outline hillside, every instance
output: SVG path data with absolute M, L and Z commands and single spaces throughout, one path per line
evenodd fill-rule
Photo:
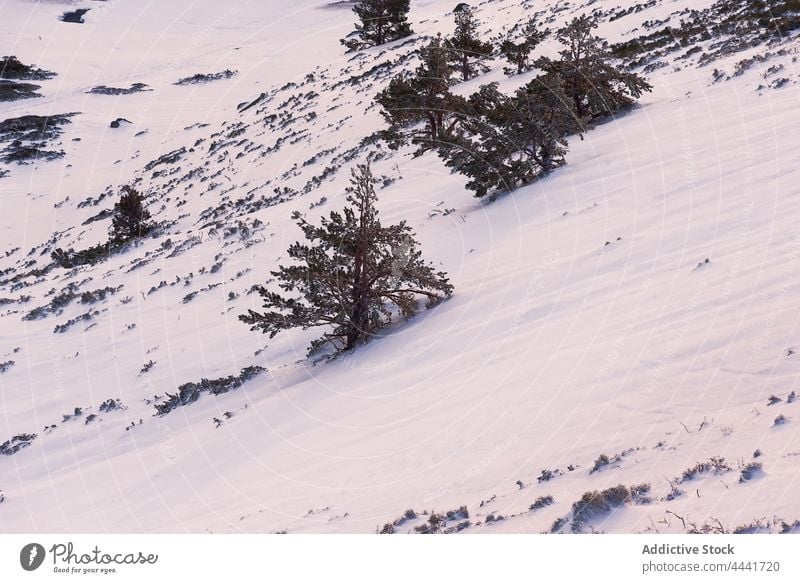
M 412 147 L 391 150 L 375 136 L 386 124 L 373 100 L 394 74 L 417 66 L 416 52 L 431 35 L 451 33 L 453 0 L 412 1 L 413 37 L 349 54 L 338 43 L 354 26 L 350 6 L 276 0 L 223 8 L 214 0 L 142 6 L 125 0 L 59 3 L 3 0 L 2 51 L 56 75 L 32 82 L 41 96 L 0 103 L 0 156 L 14 154 L 0 163 L 0 454 L 0 532 L 374 532 L 395 521 L 395 532 L 414 531 L 438 511 L 463 532 L 799 532 L 800 437 L 798 276 L 800 271 L 795 197 L 800 196 L 796 13 L 777 11 L 768 27 L 745 9 L 734 26 L 724 20 L 741 2 L 486 1 L 473 7 L 485 39 L 498 39 L 525 17 L 536 13 L 552 29 L 583 13 L 597 14 L 600 35 L 619 46 L 618 54 L 653 84 L 635 108 L 569 141 L 568 163 L 543 179 L 492 200 L 475 198 L 433 152 L 415 158 Z M 292 216 L 297 211 L 313 222 L 343 205 L 351 167 L 370 156 L 381 183 L 379 206 L 383 222 L 409 221 L 427 259 L 449 274 L 453 297 L 340 358 L 321 362 L 305 355 L 315 331 L 291 331 L 273 338 L 250 331 L 237 316 L 262 304 L 253 287 L 266 282 L 301 233 Z M 84 249 L 105 240 L 118 188 L 136 184 L 159 226 L 155 234 L 96 264 L 64 269 L 51 262 L 54 249 Z M 487 73 L 452 88 L 464 96 L 493 81 L 508 93 L 536 74 L 507 76 L 496 58 Z M 183 384 L 219 379 L 220 395 L 205 387 L 194 401 L 157 416 L 156 407 Z M 50 117 L 46 132 L 5 123 L 23 116 Z M 58 20 L 66 10 L 89 7 L 80 23 Z M 553 56 L 558 48 L 551 37 L 536 52 Z M 23 160 L 25 143 L 34 144 L 38 154 Z

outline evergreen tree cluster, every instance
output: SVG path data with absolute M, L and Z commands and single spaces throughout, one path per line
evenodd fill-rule
M 453 50 L 453 40 L 438 36 L 420 51 L 420 64 L 414 73 L 398 75 L 375 97 L 389 126 L 384 135 L 394 147 L 409 142 L 418 146 L 417 154 L 434 148 L 448 167 L 468 177 L 467 187 L 479 197 L 492 193 L 508 191 L 531 182 L 564 164 L 569 136 L 581 135 L 596 121 L 625 109 L 651 87 L 644 78 L 615 66 L 606 42 L 592 33 L 598 25 L 593 18 L 581 15 L 554 33 L 562 47 L 557 60 L 545 57 L 530 61 L 530 52 L 549 34 L 530 19 L 521 27 L 522 37 L 514 41 L 506 39 L 499 50 L 520 73 L 535 67 L 540 74 L 511 95 L 501 94 L 496 83 L 485 85 L 467 98 L 453 94 L 449 88 L 456 73 L 463 79 L 475 74 L 469 58 L 464 69 L 464 54 Z M 477 39 L 468 43 L 462 39 L 475 34 L 476 26 L 461 24 L 462 46 L 477 46 Z M 469 10 L 457 14 L 457 22 L 470 18 Z
M 403 73 L 393 78 L 386 89 L 375 98 L 382 108 L 382 113 L 391 128 L 384 135 L 397 144 L 409 138 L 427 150 L 449 140 L 464 117 L 471 114 L 468 101 L 450 91 L 450 86 L 459 81 L 466 81 L 475 77 L 481 72 L 484 61 L 492 58 L 494 50 L 491 44 L 481 40 L 477 33 L 479 23 L 468 6 L 460 5 L 459 9 L 455 11 L 455 29 L 452 37 L 443 37 L 439 34 L 418 51 L 420 64 L 412 74 Z M 423 123 L 424 129 L 407 131 L 398 130 Z

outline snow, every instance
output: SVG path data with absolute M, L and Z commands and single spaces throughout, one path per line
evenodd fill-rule
M 352 13 L 311 2 L 236 3 L 222 10 L 219 2 L 93 3 L 83 25 L 58 22 L 67 4 L 2 0 L 0 33 L 9 54 L 59 74 L 42 85 L 43 98 L 0 104 L 0 118 L 81 111 L 62 136 L 64 159 L 14 167 L 0 182 L 0 230 L 4 249 L 22 248 L 0 260 L 0 269 L 17 269 L 27 252 L 61 231 L 57 246 L 83 248 L 103 240 L 109 221 L 82 222 L 113 204 L 113 196 L 80 209 L 78 202 L 141 176 L 155 219 L 172 221 L 167 234 L 93 267 L 51 271 L 27 288 L 2 290 L 2 297 L 31 296 L 30 302 L 1 306 L 0 361 L 16 361 L 0 378 L 0 442 L 18 433 L 38 433 L 32 445 L 0 460 L 0 532 L 371 532 L 410 509 L 444 512 L 467 504 L 473 525 L 463 532 L 544 532 L 587 491 L 649 482 L 651 504 L 628 504 L 594 521 L 593 528 L 608 532 L 684 532 L 673 512 L 699 525 L 717 518 L 729 529 L 760 519 L 800 520 L 796 494 L 800 479 L 800 401 L 786 402 L 798 385 L 798 277 L 800 249 L 793 207 L 800 192 L 796 156 L 800 143 L 797 86 L 755 91 L 766 62 L 744 75 L 712 85 L 711 68 L 675 63 L 648 76 L 654 87 L 635 110 L 570 141 L 569 164 L 544 180 L 489 202 L 475 200 L 433 154 L 414 159 L 403 149 L 374 164 L 376 174 L 399 178 L 379 193 L 383 222 L 407 219 L 417 232 L 424 255 L 449 273 L 456 291 L 452 299 L 334 362 L 315 364 L 304 356 L 312 333 L 290 332 L 269 341 L 237 320 L 238 314 L 261 305 L 250 286 L 263 283 L 301 233 L 289 215 L 297 209 L 312 220 L 342 206 L 351 160 L 313 191 L 249 214 L 220 215 L 216 229 L 202 211 L 247 195 L 270 196 L 278 185 L 298 190 L 331 163 L 331 154 L 303 167 L 311 157 L 332 147 L 341 153 L 384 125 L 370 99 L 381 85 L 330 87 L 343 76 L 356 75 L 378 62 L 413 50 L 399 42 L 352 62 L 337 42 L 352 26 Z M 249 124 L 242 137 L 268 148 L 284 133 L 261 122 L 287 98 L 312 91 L 320 94 L 287 130 L 308 129 L 302 139 L 268 155 L 234 156 L 244 148 L 233 137 L 228 158 L 207 154 L 215 132 L 228 132 L 239 121 Z M 157 418 L 151 400 L 189 381 L 234 375 L 250 364 L 269 371 L 224 396 L 203 395 L 194 403 Z M 74 300 L 61 314 L 27 322 L 21 317 L 52 298 L 47 292 L 89 279 L 80 291 L 123 285 L 121 292 L 89 307 Z M 452 0 L 412 2 L 412 26 L 421 34 L 450 31 Z M 601 26 L 601 35 L 618 40 L 648 19 L 662 18 L 697 2 L 667 2 Z M 476 6 L 485 29 L 496 34 L 523 16 L 523 3 L 508 0 Z M 684 470 L 714 456 L 725 457 L 733 471 L 689 480 L 676 500 L 664 499 Z M 172 259 L 164 252 L 134 271 L 131 262 L 157 251 L 168 237 L 176 246 L 196 235 L 202 242 Z M 467 92 L 495 79 L 508 92 L 534 74 L 505 79 L 499 59 L 490 74 L 459 89 Z M 224 236 L 225 227 L 257 218 L 265 224 L 250 242 Z M 184 87 L 172 85 L 181 77 L 237 69 L 232 79 Z M 153 91 L 121 96 L 87 95 L 93 86 L 126 87 L 145 82 Z M 175 163 L 142 171 L 147 161 L 207 139 Z M 739 484 L 740 466 L 761 449 L 764 474 Z M 300 86 L 278 92 L 264 105 L 239 114 L 237 106 L 292 81 Z M 56 335 L 52 328 L 91 309 L 103 312 Z M 619 461 L 590 474 L 597 456 L 625 453 Z M 203 180 L 169 183 L 195 167 L 207 171 Z M 128 409 L 99 414 L 99 404 L 118 397 Z M 532 513 L 528 506 L 546 494 L 556 503 Z M 108 128 L 117 116 L 133 120 L 131 127 Z M 796 79 L 797 65 L 786 55 L 780 61 Z M 548 481 L 535 480 L 546 469 L 564 472 Z M 742 53 L 714 66 L 732 69 Z M 482 526 L 489 512 L 507 519 Z M 78 406 L 84 416 L 61 423 Z M 410 531 L 425 516 L 398 527 Z M 582 11 L 559 12 L 559 22 Z M 772 393 L 784 401 L 767 407 Z M 779 413 L 790 421 L 775 427 Z M 328 203 L 309 210 L 324 195 Z

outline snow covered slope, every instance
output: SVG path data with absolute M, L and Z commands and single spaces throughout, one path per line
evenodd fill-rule
M 395 532 L 413 531 L 436 513 L 452 512 L 446 528 L 470 521 L 464 532 L 600 531 L 608 532 L 787 531 L 800 529 L 800 398 L 800 326 L 797 300 L 800 265 L 796 202 L 800 196 L 797 42 L 791 37 L 718 56 L 707 65 L 691 45 L 667 54 L 646 74 L 655 89 L 631 112 L 570 141 L 569 163 L 542 181 L 491 201 L 477 201 L 432 153 L 416 158 L 368 138 L 385 126 L 372 98 L 394 73 L 415 66 L 414 52 L 430 34 L 451 32 L 453 0 L 412 1 L 413 38 L 347 55 L 337 41 L 353 28 L 350 7 L 304 1 L 236 2 L 42 2 L 0 0 L 2 51 L 58 74 L 40 83 L 42 98 L 0 104 L 0 119 L 76 112 L 53 142 L 64 158 L 25 165 L 0 163 L 0 300 L 0 443 L 17 435 L 0 458 L 0 532 L 372 532 L 395 520 Z M 290 215 L 302 211 L 311 222 L 342 206 L 350 167 L 375 152 L 382 221 L 409 220 L 426 257 L 451 274 L 453 298 L 335 362 L 315 364 L 304 357 L 312 332 L 286 333 L 269 342 L 236 319 L 261 303 L 251 287 L 265 282 L 301 233 Z M 651 22 L 675 23 L 714 2 L 655 0 L 638 3 L 498 0 L 474 6 L 486 37 L 495 37 L 537 10 L 552 28 L 579 14 L 600 10 L 600 34 L 615 43 L 645 34 Z M 148 195 L 148 207 L 164 233 L 102 263 L 68 270 L 48 266 L 55 247 L 81 249 L 104 240 L 119 186 L 131 182 Z M 154 404 L 185 383 L 229 377 L 252 365 L 266 370 L 237 388 L 155 416 Z M 489 73 L 453 89 L 466 94 L 493 80 L 508 92 L 536 74 L 506 78 L 497 59 Z M 118 95 L 87 93 L 95 87 L 129 88 L 137 82 L 146 90 Z M 58 20 L 63 11 L 90 7 L 82 25 Z M 597 509 L 576 516 L 573 504 L 594 491 Z M 182 78 L 232 72 L 204 83 L 174 84 Z M 618 506 L 610 489 L 621 484 L 630 490 Z M 541 52 L 558 50 L 551 38 Z

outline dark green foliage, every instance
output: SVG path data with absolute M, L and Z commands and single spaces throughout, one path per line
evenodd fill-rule
M 0 102 L 9 102 L 24 99 L 42 97 L 37 91 L 42 87 L 36 84 L 24 83 L 13 81 L 0 80 Z
M 615 57 L 626 59 L 630 66 L 643 66 L 674 51 L 683 51 L 687 47 L 713 40 L 713 44 L 705 46 L 703 55 L 697 63 L 702 65 L 737 52 L 743 51 L 785 37 L 800 27 L 800 0 L 719 0 L 703 10 L 690 10 L 682 17 L 679 26 L 669 25 L 632 39 L 613 45 L 611 49 Z
M 454 112 L 457 124 L 451 124 L 451 131 L 444 139 L 440 135 L 437 148 L 446 165 L 468 177 L 467 187 L 479 197 L 492 193 L 509 191 L 538 179 L 565 163 L 568 136 L 583 133 L 589 121 L 612 114 L 629 105 L 651 87 L 642 77 L 616 69 L 611 63 L 605 42 L 590 33 L 596 26 L 594 19 L 579 17 L 557 32 L 558 39 L 566 47 L 560 52 L 561 60 L 542 58 L 534 63 L 544 72 L 511 96 L 500 93 L 496 84 L 484 85 Z M 532 20 L 523 29 L 523 38 L 531 43 L 527 49 L 518 51 L 506 40 L 504 54 L 517 64 L 519 73 L 528 67 L 528 56 L 531 47 L 540 42 L 546 32 L 539 31 Z
M 38 436 L 35 434 L 19 434 L 0 444 L 0 455 L 13 455 L 22 449 L 31 445 L 32 441 Z
M 763 465 L 759 462 L 751 462 L 746 464 L 741 468 L 739 482 L 743 483 L 759 475 L 763 472 Z
M 530 68 L 530 64 L 529 60 L 531 51 L 547 37 L 549 30 L 539 28 L 534 18 L 530 18 L 522 28 L 520 38 L 514 39 L 511 35 L 500 44 L 500 52 L 509 62 L 515 68 L 508 68 L 504 69 L 506 74 L 522 73 Z
M 68 251 L 58 248 L 51 253 L 51 257 L 57 265 L 63 268 L 71 268 L 83 265 L 93 265 L 108 258 L 113 254 L 123 248 L 126 243 L 146 235 L 153 229 L 153 224 L 149 222 L 151 215 L 144 207 L 144 197 L 132 187 L 124 185 L 120 199 L 115 205 L 112 214 L 112 223 L 109 233 L 109 240 L 105 242 L 84 250 L 75 251 L 72 247 Z
M 464 82 L 478 75 L 479 62 L 492 57 L 493 50 L 492 44 L 481 41 L 477 34 L 478 22 L 470 8 L 466 8 L 455 13 L 455 30 L 453 36 L 446 41 L 450 51 L 449 56 L 454 67 L 459 73 Z
M 126 408 L 119 399 L 113 399 L 109 398 L 109 399 L 101 403 L 99 407 L 99 412 L 110 412 L 116 410 L 121 410 Z
M 441 533 L 446 524 L 446 520 L 444 516 L 435 512 L 432 512 L 427 522 L 417 526 L 413 529 L 420 534 L 434 534 Z
M 64 308 L 70 304 L 78 295 L 78 285 L 73 282 L 64 288 L 58 293 L 53 295 L 52 299 L 48 304 L 35 308 L 23 317 L 23 320 L 29 321 L 41 319 L 53 314 L 58 314 L 62 313 Z
M 239 388 L 246 382 L 260 374 L 264 369 L 259 366 L 248 366 L 241 370 L 239 374 L 215 379 L 201 379 L 198 383 L 190 382 L 179 386 L 177 395 L 166 393 L 166 400 L 155 405 L 157 415 L 164 415 L 179 407 L 187 405 L 196 401 L 202 392 L 209 392 L 214 395 L 222 394 Z
M 126 88 L 122 87 L 110 87 L 103 85 L 97 86 L 88 91 L 89 94 L 106 95 L 114 96 L 135 94 L 135 93 L 151 91 L 145 83 L 133 83 L 131 86 Z
M 536 499 L 533 504 L 530 505 L 529 509 L 532 511 L 538 510 L 545 507 L 552 505 L 555 501 L 551 494 L 546 496 L 542 496 Z
M 595 461 L 593 466 L 591 470 L 590 469 L 590 474 L 599 471 L 611 463 L 610 457 L 605 454 L 601 454 Z
M 82 250 L 76 251 L 71 248 L 65 251 L 64 249 L 58 248 L 51 253 L 51 257 L 59 267 L 66 268 L 71 268 L 83 265 L 92 265 L 109 258 L 115 249 L 111 241 Z
M 572 532 L 580 532 L 583 527 L 595 517 L 603 515 L 612 510 L 630 501 L 631 497 L 631 491 L 622 484 L 602 491 L 586 492 L 572 507 L 573 517 Z
M 676 480 L 679 484 L 693 479 L 698 476 L 710 473 L 717 475 L 733 470 L 722 457 L 712 457 L 707 461 L 699 462 L 692 467 L 687 469 L 683 472 L 682 477 Z
M 237 75 L 239 71 L 226 69 L 220 72 L 207 74 L 197 74 L 187 77 L 182 78 L 175 82 L 174 85 L 190 85 L 207 83 L 219 80 L 229 79 Z
M 129 185 L 123 185 L 120 199 L 114 207 L 110 237 L 113 242 L 122 243 L 145 236 L 153 227 L 149 222 L 151 216 L 144 206 L 144 196 Z
M 560 78 L 552 74 L 538 77 L 509 97 L 499 92 L 496 84 L 485 85 L 469 99 L 474 115 L 469 119 L 469 133 L 438 150 L 447 165 L 468 177 L 467 187 L 480 197 L 494 191 L 509 191 L 533 181 L 565 163 L 567 142 L 566 136 L 580 132 L 582 127 L 563 90 Z
M 336 350 L 351 349 L 361 342 L 366 341 L 391 322 L 394 310 L 407 319 L 419 310 L 417 297 L 424 296 L 429 307 L 452 294 L 453 289 L 444 273 L 436 271 L 422 259 L 412 232 L 405 222 L 385 227 L 381 225 L 375 205 L 374 178 L 368 165 L 360 165 L 353 172 L 352 183 L 347 200 L 349 204 L 342 212 L 334 211 L 316 227 L 300 217 L 298 224 L 306 237 L 306 243 L 296 242 L 288 248 L 288 255 L 295 263 L 272 272 L 282 292 L 274 292 L 262 287 L 258 290 L 264 301 L 265 313 L 250 310 L 239 318 L 253 329 L 274 336 L 283 330 L 294 328 L 326 328 L 324 335 L 311 344 L 309 354 L 327 343 Z
M 67 113 L 48 116 L 28 115 L 3 120 L 0 124 L 0 144 L 7 143 L 7 146 L 0 150 L 0 162 L 25 164 L 38 160 L 54 160 L 64 156 L 64 150 L 47 149 L 49 146 L 48 142 L 55 142 L 61 135 L 63 131 L 61 126 L 71 123 L 70 119 L 78 113 Z
M 623 71 L 612 64 L 612 56 L 607 47 L 607 43 L 591 33 L 598 26 L 595 19 L 584 15 L 576 18 L 557 32 L 557 38 L 564 47 L 559 53 L 561 57 L 558 61 L 543 57 L 536 61 L 536 65 L 544 72 L 561 76 L 563 83 L 563 90 L 572 102 L 573 108 L 581 120 L 589 121 L 610 115 L 634 103 L 643 93 L 652 89 L 645 79 L 634 73 Z
M 26 65 L 19 61 L 15 55 L 0 57 L 0 79 L 33 80 L 45 80 L 56 76 L 54 72 L 38 69 L 31 65 Z
M 458 508 L 453 510 L 447 511 L 445 514 L 447 520 L 463 520 L 469 518 L 469 512 L 467 506 L 463 505 Z
M 467 111 L 466 100 L 451 93 L 449 81 L 453 74 L 450 52 L 440 34 L 420 51 L 420 58 L 422 62 L 413 75 L 401 75 L 392 79 L 388 87 L 376 96 L 376 100 L 383 109 L 382 113 L 390 126 L 390 131 L 397 138 L 403 140 L 409 137 L 424 148 L 436 146 L 438 142 L 449 140 L 461 115 Z M 425 124 L 425 131 L 403 131 L 404 128 L 420 122 Z
M 410 0 L 362 0 L 354 6 L 353 10 L 360 22 L 356 23 L 354 33 L 357 38 L 341 39 L 341 43 L 350 50 L 356 50 L 379 45 L 406 37 L 413 33 L 407 19 L 410 8 Z
M 80 303 L 85 304 L 93 304 L 105 300 L 109 295 L 113 295 L 119 292 L 124 287 L 121 285 L 117 287 L 107 287 L 95 290 L 82 292 L 80 299 Z

